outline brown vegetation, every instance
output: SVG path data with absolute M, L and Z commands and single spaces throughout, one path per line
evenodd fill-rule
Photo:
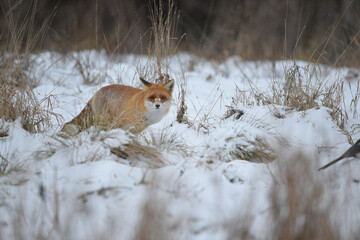
M 18 1 L 2 1 L 0 15 L 0 27 L 3 31 L 0 37 L 0 42 L 5 43 L 11 34 L 6 19 L 10 18 L 14 20 L 13 28 L 20 28 L 23 20 L 30 17 L 31 9 L 35 9 L 36 13 L 33 19 L 34 28 L 39 28 L 46 19 L 51 19 L 48 33 L 43 38 L 42 49 L 64 52 L 91 48 L 106 49 L 110 53 L 140 53 L 147 54 L 150 46 L 160 39 L 153 35 L 151 30 L 154 26 L 154 9 L 160 6 L 158 20 L 164 21 L 162 26 L 168 25 L 167 10 L 177 8 L 179 15 L 178 24 L 172 29 L 173 35 L 179 38 L 185 34 L 187 40 L 181 41 L 181 49 L 217 59 L 231 55 L 239 55 L 246 59 L 267 59 L 298 58 L 308 60 L 319 59 L 323 62 L 337 65 L 341 64 L 356 65 L 360 64 L 359 58 L 360 2 L 356 1 L 334 0 L 324 0 L 314 1 L 306 0 L 272 1 L 268 0 L 262 1 L 247 0 L 243 1 L 230 0 L 192 1 L 163 1 L 162 5 L 158 1 L 122 0 L 124 1 L 106 0 L 52 1 L 48 0 L 36 1 Z M 26 41 L 26 34 L 22 37 Z

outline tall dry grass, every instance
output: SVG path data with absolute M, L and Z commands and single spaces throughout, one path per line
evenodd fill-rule
M 154 12 L 157 8 L 165 14 L 161 18 L 166 22 L 168 10 L 174 4 L 180 14 L 177 27 L 172 29 L 175 34 L 186 33 L 186 41 L 181 42 L 181 49 L 213 59 L 223 59 L 235 54 L 249 60 L 260 59 L 276 60 L 286 58 L 292 58 L 316 61 L 319 57 L 321 62 L 330 64 L 359 66 L 359 13 L 360 5 L 358 1 L 335 0 L 301 1 L 284 1 L 280 3 L 269 0 L 240 1 L 230 0 L 204 2 L 200 0 L 173 0 L 172 3 L 167 1 L 139 1 L 125 0 L 121 1 L 111 0 L 73 1 L 29 0 L 2 1 L 1 7 L 6 14 L 12 8 L 11 14 L 16 18 L 21 20 L 26 18 L 29 6 L 36 6 L 38 10 L 34 18 L 35 25 L 38 29 L 47 17 L 47 13 L 57 9 L 50 26 L 51 30 L 48 35 L 43 36 L 44 42 L 42 49 L 63 52 L 77 51 L 87 49 L 106 49 L 108 53 L 135 53 L 146 54 L 154 41 L 151 30 L 153 23 Z M 0 28 L 6 27 L 5 15 L 0 13 Z M 4 42 L 0 35 L 0 42 Z
M 41 48 L 41 44 L 43 37 L 47 34 L 50 23 L 54 13 L 50 13 L 49 17 L 43 23 L 40 28 L 36 28 L 35 23 L 36 6 L 37 1 L 34 1 L 27 10 L 25 19 L 20 19 L 13 13 L 18 5 L 4 13 L 5 26 L 0 34 L 3 37 L 7 36 L 6 43 L 1 49 L 0 54 L 0 105 L 2 106 L 0 110 L 0 118 L 6 121 L 13 121 L 20 117 L 23 128 L 31 132 L 36 132 L 43 131 L 51 126 L 51 116 L 58 120 L 62 117 L 53 112 L 53 104 L 56 104 L 56 97 L 51 95 L 39 100 L 36 96 L 33 90 L 40 80 L 34 73 L 34 69 L 36 66 L 34 59 L 30 55 Z

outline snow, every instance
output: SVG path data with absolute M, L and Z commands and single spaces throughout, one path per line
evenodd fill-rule
M 31 73 L 34 79 L 40 80 L 34 90 L 39 100 L 51 95 L 56 99 L 52 111 L 62 116 L 60 122 L 52 117 L 52 127 L 41 133 L 29 133 L 21 127 L 20 119 L 2 124 L 2 128 L 8 130 L 8 137 L 0 137 L 0 154 L 9 164 L 0 179 L 0 236 L 6 239 L 13 239 L 20 235 L 27 239 L 36 239 L 40 236 L 51 239 L 97 239 L 101 237 L 108 239 L 134 239 L 149 226 L 154 228 L 159 236 L 168 239 L 231 239 L 241 234 L 242 227 L 247 228 L 249 236 L 258 239 L 266 239 L 277 227 L 273 216 L 274 200 L 271 195 L 276 188 L 279 192 L 277 204 L 282 207 L 280 216 L 288 216 L 287 193 L 293 187 L 297 191 L 311 191 L 317 186 L 321 186 L 318 209 L 328 213 L 331 224 L 342 239 L 350 239 L 359 234 L 360 214 L 359 161 L 351 157 L 319 173 L 317 168 L 339 156 L 349 147 L 346 130 L 355 142 L 360 137 L 360 110 L 354 103 L 355 96 L 359 97 L 358 86 L 360 79 L 355 75 L 349 81 L 348 76 L 360 70 L 347 68 L 334 68 L 322 65 L 316 66 L 316 80 L 310 84 L 317 84 L 318 80 L 328 86 L 337 81 L 344 81 L 342 110 L 349 114 L 342 131 L 331 116 L 331 109 L 322 105 L 306 110 L 293 109 L 277 104 L 260 104 L 254 91 L 270 97 L 272 82 L 277 81 L 281 86 L 285 85 L 285 70 L 295 65 L 299 67 L 303 77 L 308 80 L 312 64 L 304 61 L 250 62 L 234 56 L 220 63 L 213 62 L 184 52 L 170 57 L 169 73 L 176 81 L 171 110 L 160 122 L 148 128 L 139 137 L 119 129 L 101 131 L 93 127 L 72 138 L 64 138 L 58 135 L 62 125 L 78 114 L 96 91 L 105 85 L 117 83 L 139 87 L 138 77 L 146 75 L 149 81 L 152 73 L 146 71 L 153 60 L 146 56 L 129 55 L 109 56 L 104 52 L 84 51 L 65 55 L 49 52 L 32 56 L 35 67 Z M 159 151 L 162 162 L 152 163 L 146 154 L 135 154 L 129 159 L 122 159 L 111 152 L 112 148 L 130 146 L 134 141 Z M 273 162 L 249 162 L 232 153 L 237 149 L 253 151 L 259 138 L 276 154 Z M 182 77 L 186 80 L 186 99 L 188 124 L 176 122 L 177 109 L 179 105 L 180 81 Z M 235 115 L 224 118 L 229 106 L 244 113 L 240 118 Z M 289 168 L 305 176 L 295 178 L 296 183 L 289 182 Z M 77 66 L 79 61 L 91 82 L 85 83 L 84 77 Z M 301 212 L 296 223 L 301 226 L 306 219 Z M 296 158 L 300 151 L 305 158 Z M 153 217 L 146 222 L 147 214 Z

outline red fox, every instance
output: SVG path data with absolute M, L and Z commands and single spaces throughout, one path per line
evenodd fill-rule
M 174 80 L 170 80 L 165 84 L 152 84 L 140 77 L 140 79 L 144 89 L 142 90 L 128 86 L 115 84 L 104 87 L 97 91 L 84 108 L 74 119 L 64 125 L 61 131 L 71 135 L 75 135 L 91 126 L 96 126 L 103 130 L 107 130 L 117 128 L 127 129 L 134 133 L 139 133 L 149 126 L 158 122 L 168 113 L 171 103 L 171 97 L 174 85 Z

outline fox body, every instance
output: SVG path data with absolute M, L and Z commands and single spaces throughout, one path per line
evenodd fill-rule
M 149 126 L 158 122 L 168 113 L 171 103 L 171 96 L 174 85 L 174 80 L 171 80 L 165 84 L 152 84 L 141 78 L 140 79 L 144 89 L 139 89 L 128 86 L 115 84 L 104 87 L 97 91 L 93 97 L 88 102 L 84 109 L 71 121 L 65 124 L 62 130 L 70 135 L 74 135 L 92 126 L 96 126 L 104 130 L 119 128 L 128 129 L 135 133 L 139 133 Z

